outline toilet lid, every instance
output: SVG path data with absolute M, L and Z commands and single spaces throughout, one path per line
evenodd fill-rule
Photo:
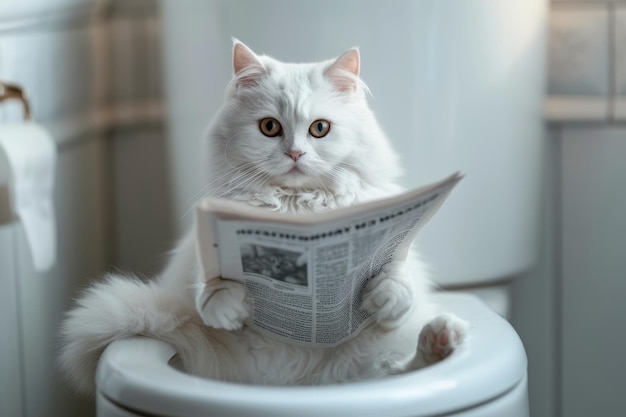
M 446 414 L 487 402 L 508 392 L 525 377 L 527 366 L 525 351 L 519 337 L 508 322 L 476 298 L 465 294 L 441 293 L 436 296 L 436 301 L 445 311 L 454 313 L 470 322 L 467 341 L 444 360 L 421 370 L 388 378 L 336 385 L 281 387 L 256 386 L 223 382 L 196 377 L 176 370 L 167 363 L 176 353 L 172 346 L 162 341 L 141 337 L 133 337 L 111 343 L 104 352 L 98 366 L 96 381 L 99 393 L 118 406 L 151 414 L 178 417 L 218 415 L 222 417 L 237 416 L 293 416 L 310 417 L 329 416 L 356 417 L 379 416 L 399 417 Z

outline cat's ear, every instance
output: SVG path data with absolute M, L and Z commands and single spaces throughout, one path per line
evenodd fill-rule
M 326 69 L 325 74 L 326 78 L 339 90 L 345 92 L 350 92 L 356 90 L 360 67 L 360 56 L 358 48 L 352 48 L 343 53 L 339 58 Z
M 266 71 L 265 68 L 253 51 L 237 39 L 233 39 L 233 66 L 236 83 L 239 85 L 247 86 L 256 84 L 261 77 L 265 75 Z

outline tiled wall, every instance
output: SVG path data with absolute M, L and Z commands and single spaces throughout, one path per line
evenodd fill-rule
M 626 292 L 626 265 L 623 260 L 624 237 L 626 233 L 624 187 L 626 183 L 626 77 L 626 0 L 551 0 L 548 92 L 545 103 L 545 115 L 548 122 L 548 168 L 545 180 L 550 190 L 547 203 L 548 217 L 545 255 L 550 257 L 549 265 L 535 275 L 537 279 L 550 283 L 543 287 L 553 293 L 549 325 L 535 323 L 527 338 L 532 371 L 532 346 L 552 347 L 550 374 L 538 372 L 531 376 L 530 390 L 532 415 L 579 417 L 591 415 L 622 415 L 626 409 L 626 401 L 621 380 L 626 371 L 626 362 L 612 355 L 597 354 L 596 341 L 601 340 L 613 353 L 626 350 L 626 336 L 614 328 L 622 328 L 626 310 L 619 297 Z M 553 393 L 548 397 L 542 394 L 547 391 Z
M 551 6 L 548 95 L 546 102 L 546 117 L 553 121 L 626 121 L 626 0 L 553 0 Z

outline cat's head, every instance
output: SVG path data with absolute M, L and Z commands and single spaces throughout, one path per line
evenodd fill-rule
M 239 41 L 234 41 L 233 62 L 234 75 L 224 105 L 209 129 L 209 139 L 213 152 L 212 158 L 213 176 L 223 175 L 225 180 L 230 179 L 230 188 L 247 188 L 250 192 L 268 185 L 304 191 L 319 189 L 335 193 L 348 188 L 379 187 L 392 182 L 399 173 L 397 158 L 387 141 L 367 104 L 366 96 L 367 88 L 359 78 L 360 58 L 358 49 L 350 49 L 334 60 L 304 64 L 283 63 L 267 56 L 259 56 Z

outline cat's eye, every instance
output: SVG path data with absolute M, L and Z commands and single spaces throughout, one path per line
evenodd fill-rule
M 264 118 L 259 121 L 259 128 L 262 133 L 266 136 L 271 137 L 276 137 L 282 133 L 282 127 L 280 123 L 276 119 L 272 118 Z
M 312 136 L 317 138 L 321 138 L 325 136 L 329 133 L 330 129 L 330 123 L 326 120 L 320 119 L 315 121 L 311 124 L 309 128 L 309 132 Z

